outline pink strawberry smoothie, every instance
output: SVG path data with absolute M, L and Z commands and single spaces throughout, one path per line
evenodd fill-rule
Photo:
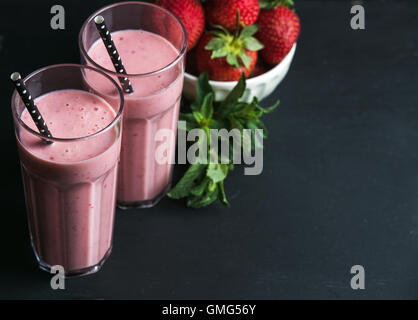
M 32 241 L 38 259 L 43 266 L 62 265 L 67 273 L 99 264 L 110 251 L 112 238 L 116 193 L 117 166 L 120 148 L 119 129 L 115 126 L 107 127 L 115 118 L 116 114 L 112 106 L 100 97 L 85 91 L 68 89 L 56 91 L 38 97 L 35 101 L 54 138 L 77 138 L 89 136 L 88 138 L 78 140 L 58 141 L 48 145 L 27 130 L 21 130 L 18 146 L 22 166 L 22 170 Z M 36 131 L 36 126 L 25 108 L 20 117 L 26 125 Z
M 171 183 L 172 161 L 174 159 L 175 139 L 165 142 L 168 147 L 164 156 L 167 161 L 156 161 L 155 151 L 162 142 L 156 141 L 155 136 L 158 130 L 167 129 L 176 134 L 180 100 L 183 82 L 182 71 L 183 65 L 179 64 L 155 73 L 151 73 L 167 66 L 175 60 L 179 53 L 169 41 L 156 34 L 140 30 L 123 30 L 112 33 L 112 37 L 128 74 L 137 76 L 129 76 L 134 92 L 130 94 L 125 94 L 125 104 L 122 139 L 121 159 L 118 177 L 118 201 L 122 206 L 139 205 L 152 201 L 165 194 Z M 114 69 L 103 42 L 99 38 L 88 51 L 90 58 L 105 69 L 113 71 Z M 94 89 L 103 94 L 110 94 L 112 89 L 94 74 L 87 74 L 87 81 Z

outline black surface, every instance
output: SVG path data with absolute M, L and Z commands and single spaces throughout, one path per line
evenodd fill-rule
M 242 170 L 237 170 L 228 178 L 226 189 L 233 207 L 227 209 L 218 204 L 197 211 L 189 209 L 167 198 L 153 209 L 124 212 L 117 212 L 112 255 L 98 274 L 66 281 L 66 290 L 54 291 L 49 286 L 50 275 L 37 269 L 29 240 L 24 201 L 9 104 L 12 88 L 8 78 L 10 73 L 17 70 L 25 75 L 40 67 L 61 62 L 78 62 L 77 34 L 84 19 L 92 12 L 110 1 L 69 1 L 59 1 L 66 8 L 66 31 L 54 31 L 49 28 L 50 9 L 57 1 L 2 1 L 0 7 L 0 33 L 3 39 L 0 53 L 2 178 L 1 185 L 2 204 L 0 228 L 0 298 L 154 298 L 259 299 L 316 298 L 320 299 L 363 298 L 418 299 L 418 67 L 418 1 L 366 1 L 366 30 L 356 32 L 350 28 L 350 2 L 314 1 L 297 1 L 297 10 L 302 22 L 302 30 L 294 60 L 288 75 L 273 95 L 263 103 L 267 105 L 280 98 L 280 110 L 264 119 L 270 131 L 264 154 L 264 171 L 261 176 L 242 176 Z M 354 291 L 350 287 L 350 267 L 356 264 L 364 265 L 366 272 L 366 289 Z

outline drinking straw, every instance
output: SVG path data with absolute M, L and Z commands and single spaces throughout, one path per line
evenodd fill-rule
M 126 77 L 126 73 L 127 74 L 119 54 L 115 46 L 110 33 L 106 26 L 105 21 L 103 16 L 98 15 L 94 19 L 95 24 L 98 31 L 110 57 L 116 71 L 118 73 L 125 75 L 124 77 L 118 77 L 120 83 L 124 92 L 128 93 L 132 93 L 133 89 L 130 80 Z
M 40 133 L 42 135 L 48 138 L 51 138 L 51 134 L 43 118 L 33 100 L 31 95 L 23 82 L 21 75 L 17 72 L 13 72 L 10 77 L 14 85 L 24 104 L 28 110 L 32 118 Z M 43 140 L 49 144 L 53 141 L 48 140 Z

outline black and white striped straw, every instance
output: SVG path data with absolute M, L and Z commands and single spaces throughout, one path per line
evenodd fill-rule
M 50 132 L 43 118 L 34 102 L 32 97 L 22 80 L 21 75 L 17 72 L 13 72 L 10 77 L 14 85 L 24 104 L 28 110 L 32 118 L 40 133 L 42 135 L 48 138 L 52 137 Z M 53 143 L 49 139 L 44 141 L 48 143 Z
M 94 19 L 95 24 L 98 31 L 99 32 L 105 46 L 117 73 L 124 75 L 125 76 L 118 77 L 119 81 L 124 92 L 128 93 L 132 93 L 133 89 L 130 81 L 126 75 L 127 73 L 123 65 L 122 61 L 118 52 L 115 46 L 110 33 L 105 23 L 103 16 L 98 15 Z

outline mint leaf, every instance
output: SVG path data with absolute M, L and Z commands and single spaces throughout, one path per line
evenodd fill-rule
M 197 111 L 199 110 L 205 96 L 209 93 L 213 93 L 213 89 L 209 83 L 208 74 L 209 73 L 205 72 L 201 74 L 200 74 L 198 78 L 196 88 L 197 93 L 197 97 L 195 101 L 190 105 L 191 110 L 193 111 Z
M 210 120 L 212 118 L 213 112 L 213 93 L 208 93 L 205 97 L 202 103 L 201 110 L 200 108 L 200 113 L 202 114 L 206 121 Z
M 218 189 L 218 196 L 217 194 L 218 200 L 220 200 L 224 205 L 229 207 L 230 205 L 226 197 L 226 195 L 224 189 L 223 181 L 219 181 L 217 185 Z
M 267 114 L 271 112 L 276 109 L 279 105 L 280 104 L 280 100 L 277 101 L 274 105 L 267 108 L 262 108 L 258 103 L 258 101 L 256 97 L 254 97 L 254 103 L 256 103 L 257 107 L 257 109 L 261 111 L 263 114 Z
M 193 197 L 189 198 L 187 202 L 187 206 L 194 208 L 199 208 L 212 204 L 216 199 L 217 201 L 217 194 L 216 190 L 212 191 L 209 191 L 202 196 L 200 197 Z
M 211 181 L 210 180 L 204 192 L 202 195 L 198 196 L 192 196 L 188 198 L 187 202 L 187 206 L 194 208 L 199 208 L 205 206 L 206 206 L 212 203 L 217 199 L 218 195 L 217 189 L 217 185 Z
M 186 131 L 196 127 L 204 130 L 205 134 L 199 138 L 199 150 L 205 150 L 208 160 L 214 160 L 208 164 L 198 163 L 191 165 L 184 175 L 173 189 L 169 192 L 169 196 L 174 199 L 187 198 L 186 205 L 193 208 L 204 207 L 218 200 L 225 205 L 229 206 L 224 189 L 224 182 L 229 172 L 234 169 L 233 161 L 233 145 L 229 146 L 230 150 L 229 157 L 209 148 L 211 138 L 210 129 L 238 129 L 242 136 L 241 149 L 244 154 L 250 154 L 254 148 L 262 147 L 263 139 L 267 137 L 266 128 L 260 117 L 274 110 L 279 105 L 279 101 L 272 106 L 267 108 L 261 107 L 256 97 L 249 103 L 240 100 L 245 93 L 246 81 L 244 74 L 242 74 L 240 80 L 223 101 L 214 101 L 214 93 L 209 83 L 207 73 L 200 75 L 197 84 L 197 99 L 191 104 L 192 113 L 180 113 L 180 120 L 187 120 Z M 243 129 L 251 129 L 251 134 L 243 135 Z M 257 129 L 263 129 L 263 134 L 259 136 L 255 134 Z M 217 137 L 221 141 L 228 138 Z
M 223 117 L 230 112 L 230 109 L 234 107 L 235 103 L 237 103 L 239 98 L 241 98 L 241 97 L 245 91 L 246 83 L 245 76 L 243 72 L 237 84 L 236 85 L 227 96 L 224 101 L 222 101 L 219 107 L 221 117 Z
M 227 122 L 223 120 L 214 119 L 212 118 L 209 123 L 209 128 L 212 129 L 217 129 L 219 130 L 226 127 L 227 126 Z
M 209 164 L 206 173 L 209 178 L 215 183 L 217 183 L 224 180 L 226 177 L 228 173 L 228 165 L 222 164 Z
M 254 130 L 257 129 L 262 129 L 263 131 L 263 138 L 267 138 L 267 130 L 265 126 L 262 121 L 258 119 L 256 120 L 250 120 L 252 119 L 248 120 L 246 124 L 246 128 Z
M 203 123 L 205 119 L 203 115 L 198 111 L 193 111 L 192 114 L 195 119 L 195 120 L 198 124 L 202 124 Z
M 194 116 L 190 113 L 181 113 L 180 111 L 179 116 L 179 120 L 181 121 L 185 121 L 186 123 L 186 130 L 187 132 L 194 128 L 198 127 L 199 125 L 196 121 Z
M 172 188 L 168 194 L 168 196 L 174 199 L 179 199 L 188 196 L 190 193 L 190 189 L 194 186 L 195 180 L 200 180 L 205 173 L 207 166 L 206 164 L 195 163 L 189 167 L 185 174 L 176 185 L 174 188 Z
M 240 130 L 241 132 L 243 128 L 244 130 L 244 127 L 239 120 L 232 116 L 230 116 L 229 119 L 231 124 L 231 128 L 235 128 Z
M 202 196 L 205 191 L 207 188 L 209 184 L 210 180 L 209 178 L 205 177 L 199 184 L 192 189 L 191 188 L 190 194 L 198 197 Z

